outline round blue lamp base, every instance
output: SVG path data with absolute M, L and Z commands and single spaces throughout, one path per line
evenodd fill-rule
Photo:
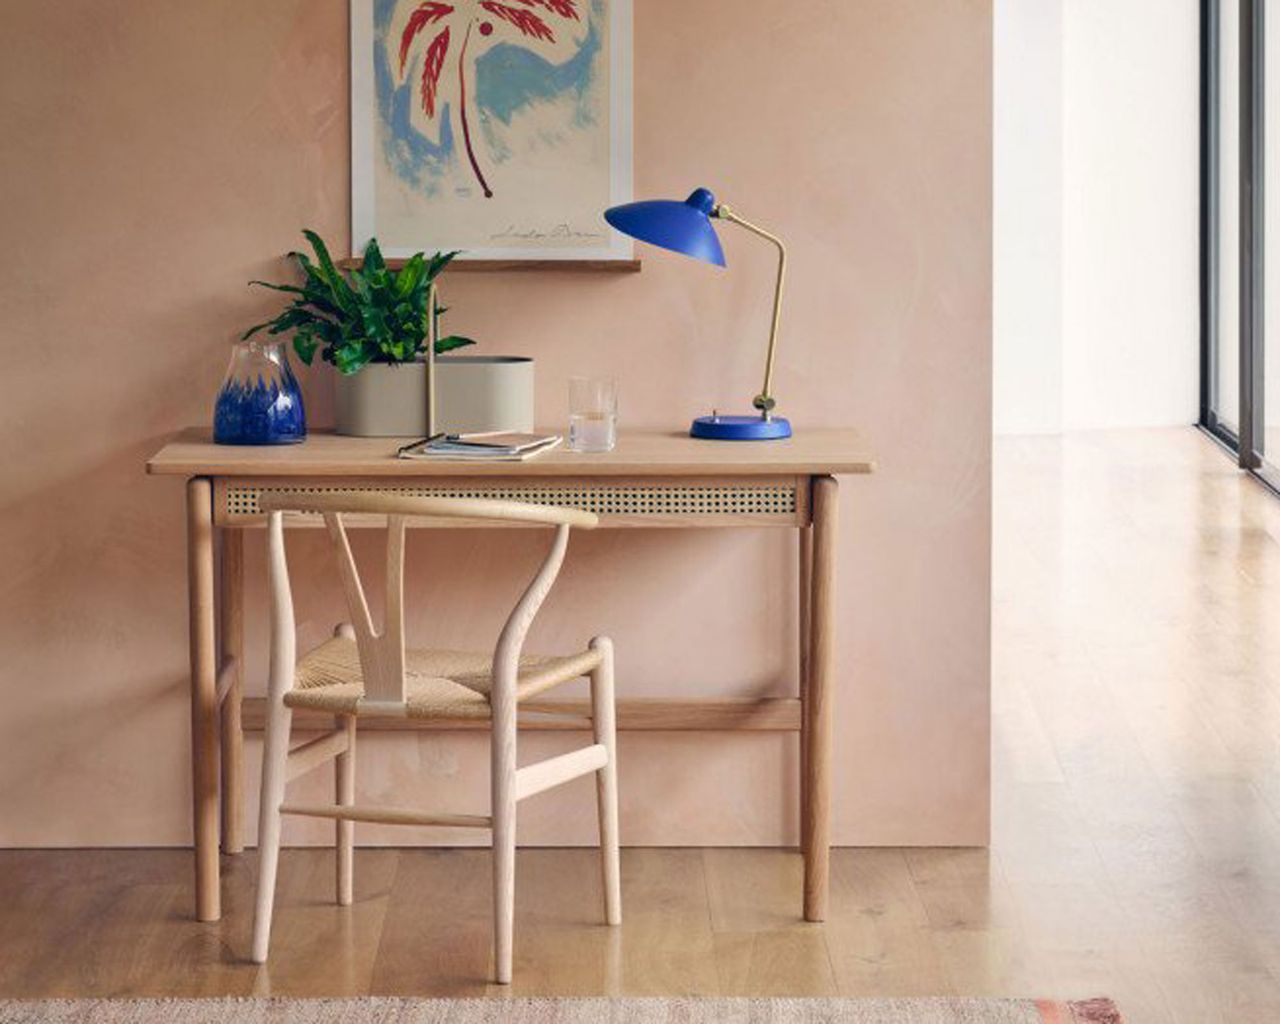
M 791 426 L 787 418 L 775 417 L 767 420 L 757 415 L 719 415 L 698 417 L 691 424 L 690 437 L 715 440 L 755 441 L 783 439 L 792 436 Z

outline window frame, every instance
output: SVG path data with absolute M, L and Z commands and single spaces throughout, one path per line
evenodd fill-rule
M 1199 427 L 1229 451 L 1239 465 L 1280 494 L 1280 469 L 1265 460 L 1265 30 L 1265 0 L 1240 0 L 1240 72 L 1239 296 L 1222 296 L 1220 284 L 1220 251 L 1221 0 L 1200 0 L 1200 374 Z M 1238 348 L 1239 424 L 1235 431 L 1219 418 L 1214 404 L 1224 382 L 1219 379 L 1220 338 L 1218 315 L 1223 301 L 1238 301 L 1240 307 Z

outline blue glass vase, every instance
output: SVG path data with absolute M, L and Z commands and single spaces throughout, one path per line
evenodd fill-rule
M 216 443 L 243 445 L 269 445 L 298 443 L 306 438 L 305 413 L 302 396 L 282 341 L 252 339 L 237 343 L 234 347 L 227 373 L 216 401 L 214 415 L 214 439 Z

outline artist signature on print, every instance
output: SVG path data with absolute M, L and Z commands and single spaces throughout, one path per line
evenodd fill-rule
M 506 229 L 489 235 L 491 240 L 534 240 L 599 239 L 604 237 L 603 232 L 578 230 L 563 222 L 546 229 L 535 227 L 518 227 L 510 224 Z

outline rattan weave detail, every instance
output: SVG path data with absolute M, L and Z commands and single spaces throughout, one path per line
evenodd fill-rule
M 488 718 L 490 714 L 491 657 L 489 653 L 434 649 L 406 649 L 405 688 L 408 717 Z M 356 642 L 345 638 L 332 638 L 304 656 L 297 665 L 294 688 L 285 695 L 285 705 L 337 714 L 359 714 L 364 687 Z M 588 650 L 568 657 L 525 655 L 521 656 L 516 700 L 526 700 L 556 685 L 588 674 L 600 661 L 599 651 Z
M 523 484 L 504 486 L 467 486 L 445 485 L 391 486 L 375 488 L 334 485 L 301 484 L 293 487 L 233 484 L 226 487 L 226 515 L 237 517 L 261 515 L 258 495 L 277 490 L 295 490 L 307 493 L 340 494 L 362 493 L 370 490 L 414 497 L 487 498 L 583 509 L 601 515 L 711 515 L 793 515 L 797 509 L 796 486 L 791 483 L 696 484 L 672 485 L 592 483 L 585 485 Z

